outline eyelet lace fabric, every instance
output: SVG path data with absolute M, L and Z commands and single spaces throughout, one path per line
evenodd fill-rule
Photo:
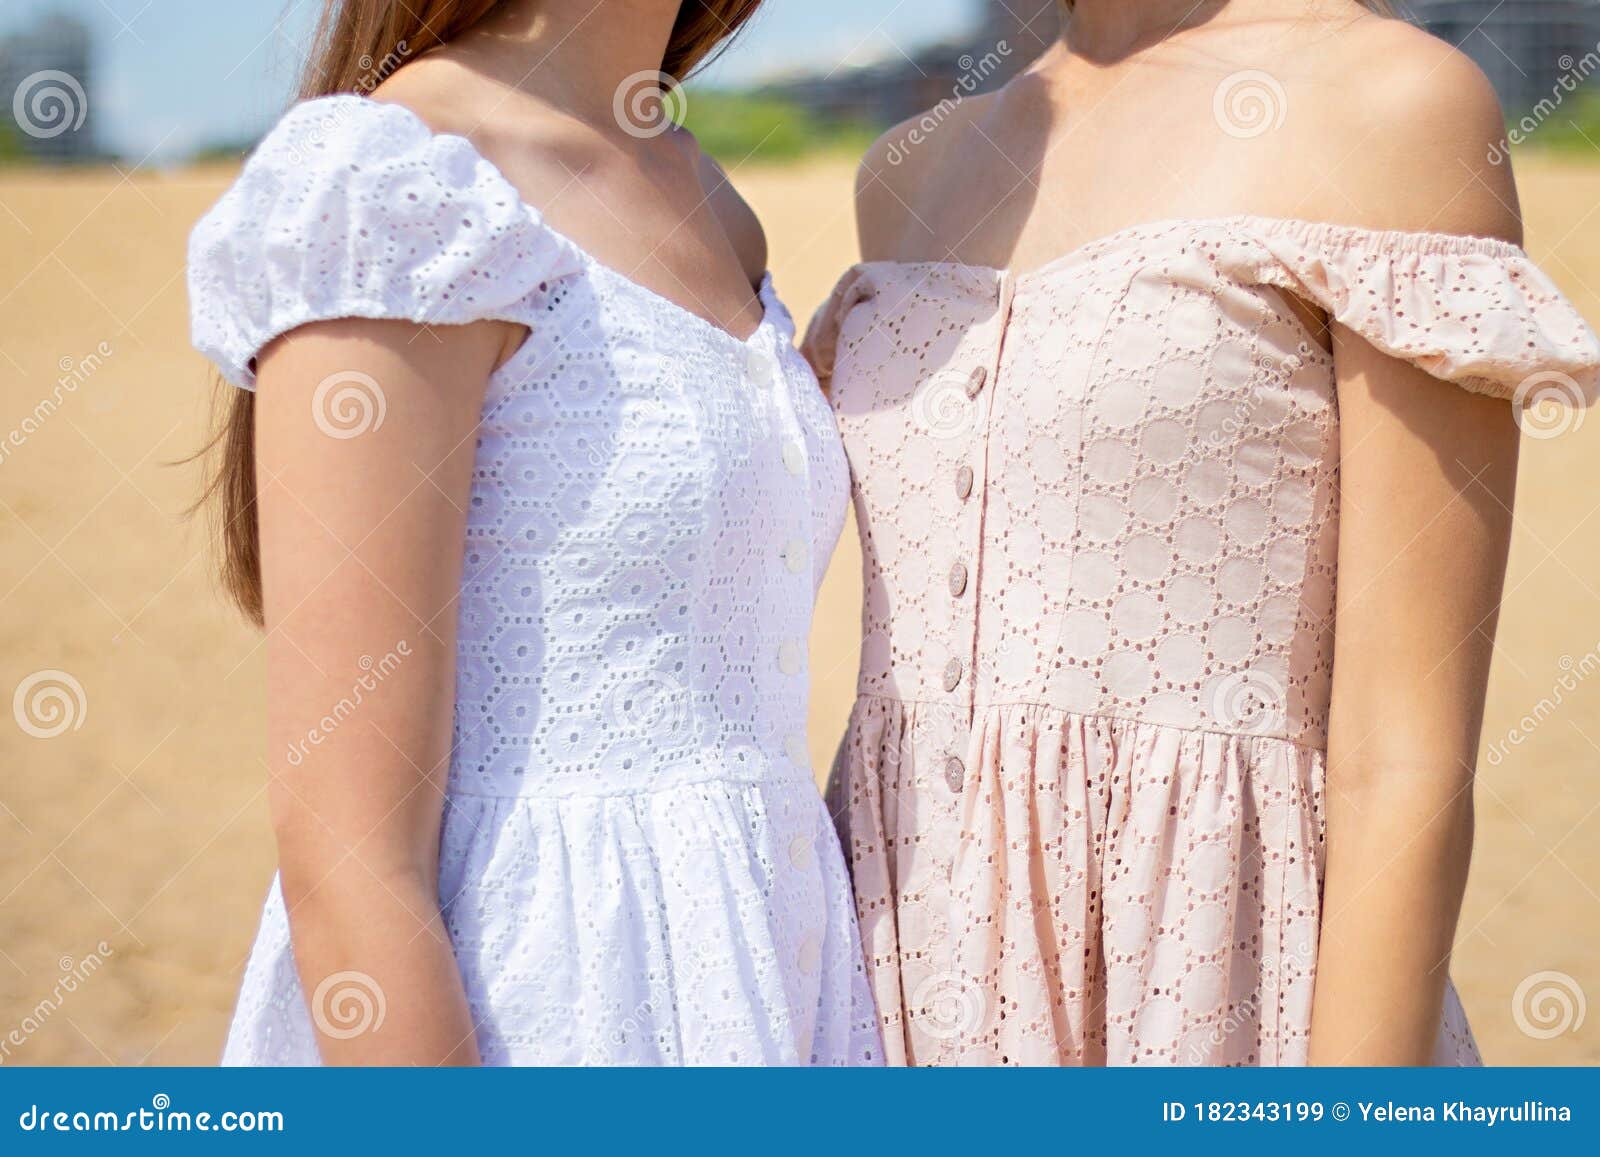
M 882 1054 L 841 851 L 808 767 L 806 639 L 815 591 L 843 523 L 847 472 L 832 417 L 793 341 L 793 325 L 767 281 L 762 326 L 744 342 L 596 262 L 551 228 L 464 138 L 434 134 L 408 110 L 351 96 L 299 104 L 269 136 L 191 239 L 190 282 L 195 343 L 239 386 L 253 388 L 253 356 L 275 336 L 315 319 L 368 316 L 447 325 L 494 317 L 529 326 L 530 338 L 490 381 L 477 443 L 460 601 L 454 746 L 441 837 L 440 899 L 486 1064 L 873 1064 Z M 273 883 L 223 1058 L 233 1064 L 316 1064 L 314 1017 L 338 1018 L 338 1008 L 310 1009 L 297 978 L 281 889 Z
M 1593 397 L 1600 347 L 1582 319 L 1517 247 L 1496 241 L 1242 218 L 1158 223 L 1119 232 L 1028 275 L 947 263 L 866 263 L 849 271 L 814 321 L 805 348 L 826 378 L 851 465 L 866 581 L 859 696 L 828 792 L 847 855 L 891 1064 L 1297 1064 L 1306 1062 L 1323 865 L 1323 799 L 1338 531 L 1337 414 L 1332 360 L 1289 308 L 1289 293 L 1312 303 L 1380 349 L 1473 391 L 1510 398 L 1528 381 L 1557 384 L 1573 402 Z M 1438 1063 L 1479 1062 L 1461 1006 L 1450 990 L 1435 1052 Z

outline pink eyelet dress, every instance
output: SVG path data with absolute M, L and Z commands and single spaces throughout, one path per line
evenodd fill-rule
M 811 326 L 806 349 L 825 379 L 850 459 L 866 574 L 858 697 L 828 792 L 852 872 L 860 925 L 891 1064 L 1300 1064 L 1307 1058 L 1324 850 L 1323 786 L 1331 678 L 1338 509 L 1338 424 L 1332 359 L 1289 308 L 1290 295 L 1315 305 L 1382 351 L 1471 391 L 1526 402 L 1524 426 L 1593 396 L 1600 354 L 1594 333 L 1519 248 L 1499 241 L 1244 217 L 1139 225 L 1090 244 L 1029 275 L 951 263 L 864 263 L 848 271 Z M 1435 1062 L 1480 1063 L 1461 1005 L 1448 992 Z

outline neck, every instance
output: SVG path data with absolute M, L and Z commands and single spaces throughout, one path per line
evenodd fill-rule
M 1075 0 L 1064 14 L 1063 41 L 1073 54 L 1095 60 L 1111 60 L 1148 46 L 1181 31 L 1211 22 L 1227 11 L 1229 17 L 1262 7 L 1257 0 Z
M 577 114 L 611 120 L 615 95 L 628 77 L 660 69 L 682 0 L 503 0 L 486 18 L 455 42 L 459 50 L 471 54 L 487 72 L 514 88 L 548 99 Z

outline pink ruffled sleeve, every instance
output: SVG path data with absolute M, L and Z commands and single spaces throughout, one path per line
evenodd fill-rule
M 1382 351 L 1474 392 L 1523 402 L 1559 390 L 1575 405 L 1591 405 L 1600 389 L 1600 341 L 1581 315 L 1520 247 L 1497 239 L 1441 234 L 1390 232 L 1283 221 L 1253 230 L 1253 241 L 1260 246 L 1258 279 L 1301 296 Z

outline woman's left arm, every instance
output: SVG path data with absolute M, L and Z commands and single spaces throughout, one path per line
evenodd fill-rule
M 1355 331 L 1332 326 L 1339 425 L 1340 517 L 1332 693 L 1327 751 L 1325 872 L 1309 1057 L 1313 1064 L 1428 1064 L 1435 1053 L 1448 968 L 1472 849 L 1474 769 L 1512 521 L 1519 437 L 1511 403 L 1477 394 L 1381 352 Z M 1333 63 L 1362 78 L 1351 101 L 1325 110 L 1326 156 L 1336 157 L 1317 206 L 1324 218 L 1389 229 L 1490 237 L 1521 244 L 1521 222 L 1510 164 L 1494 149 L 1505 124 L 1493 89 L 1478 67 L 1457 51 L 1393 21 L 1373 21 L 1349 41 L 1354 57 Z M 1438 268 L 1423 264 L 1408 272 L 1419 300 L 1451 290 Z M 1420 324 L 1423 312 L 1406 312 L 1404 325 Z
M 1473 839 L 1473 776 L 1511 525 L 1519 433 L 1508 403 L 1468 392 L 1382 354 L 1351 332 L 1336 328 L 1334 343 L 1340 416 L 1340 528 L 1334 669 L 1327 772 L 1327 856 L 1310 1059 L 1317 1064 L 1428 1064 L 1433 1051 Z

